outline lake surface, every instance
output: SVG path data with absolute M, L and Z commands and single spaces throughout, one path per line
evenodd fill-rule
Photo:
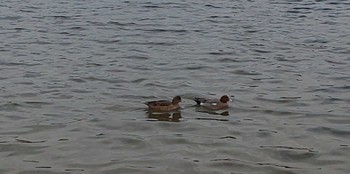
M 216 0 L 148 1 L 86 0 L 69 1 L 19 0 L 4 0 L 0 6 L 0 174 L 38 174 L 100 173 L 104 174 L 125 173 L 227 174 L 272 174 L 327 173 L 350 174 L 350 2 L 339 0 Z M 225 94 L 233 96 L 228 111 L 208 112 L 194 106 L 193 96 L 218 98 Z M 181 95 L 183 99 L 180 112 L 164 113 L 151 113 L 146 110 L 145 101 L 160 99 L 170 99 L 176 95 Z

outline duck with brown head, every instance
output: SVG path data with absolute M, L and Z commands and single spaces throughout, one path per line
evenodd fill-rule
M 194 100 L 197 104 L 198 105 L 211 110 L 218 110 L 227 109 L 228 107 L 228 102 L 231 101 L 229 97 L 227 95 L 223 95 L 220 99 L 213 99 L 199 98 L 195 98 Z
M 151 111 L 166 112 L 167 112 L 179 109 L 180 107 L 179 103 L 181 102 L 181 98 L 180 96 L 176 96 L 171 100 L 173 101 L 164 100 L 150 101 L 145 103 L 149 108 Z

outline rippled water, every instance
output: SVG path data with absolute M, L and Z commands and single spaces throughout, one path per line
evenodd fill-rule
M 0 173 L 17 173 L 21 174 L 42 173 L 195 173 L 277 173 L 329 173 L 350 174 L 350 55 L 350 2 L 339 0 L 291 0 L 231 1 L 227 0 L 207 1 L 186 0 L 177 2 L 160 0 L 147 2 L 103 0 L 51 1 L 38 0 L 24 1 L 6 0 L 0 6 Z M 229 110 L 220 112 L 206 112 L 194 106 L 193 97 L 199 96 L 220 97 L 223 93 L 234 97 Z M 181 112 L 156 114 L 146 111 L 143 102 L 156 99 L 171 99 L 175 94 L 183 97 Z

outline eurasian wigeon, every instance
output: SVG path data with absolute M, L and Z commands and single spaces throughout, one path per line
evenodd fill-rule
M 205 108 L 212 110 L 218 110 L 227 109 L 228 107 L 228 101 L 232 101 L 227 95 L 223 95 L 220 99 L 213 99 L 199 98 L 195 98 L 194 101 L 199 105 Z
M 180 108 L 179 102 L 180 104 L 181 100 L 181 97 L 179 96 L 175 96 L 172 100 L 172 101 L 165 100 L 151 101 L 145 103 L 149 108 L 149 109 L 153 111 L 166 112 L 176 110 Z

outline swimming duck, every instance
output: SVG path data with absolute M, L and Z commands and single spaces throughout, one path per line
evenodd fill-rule
M 199 105 L 205 108 L 212 110 L 216 110 L 227 109 L 228 107 L 228 101 L 232 101 L 227 95 L 223 95 L 220 99 L 213 99 L 199 98 L 195 98 L 194 101 Z
M 176 110 L 180 108 L 179 102 L 181 102 L 181 97 L 179 96 L 175 96 L 172 100 L 172 101 L 165 100 L 151 101 L 145 103 L 149 108 L 150 110 L 155 111 L 166 112 Z

